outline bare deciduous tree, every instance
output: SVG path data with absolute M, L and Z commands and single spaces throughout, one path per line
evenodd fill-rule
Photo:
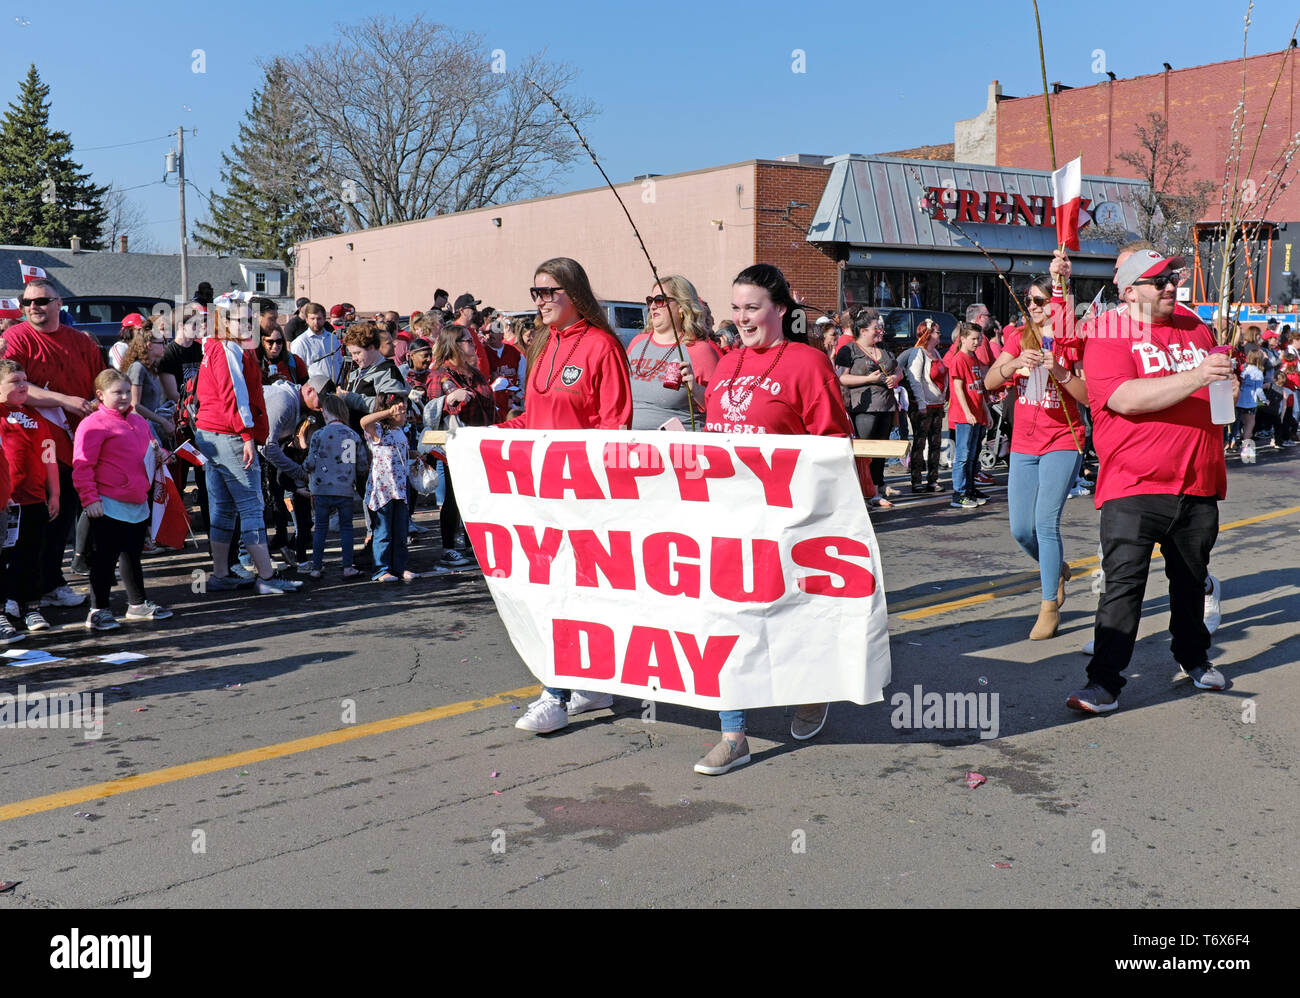
M 108 189 L 103 201 L 106 214 L 100 237 L 101 244 L 111 253 L 119 250 L 121 236 L 128 236 L 128 247 L 135 252 L 157 252 L 157 243 L 145 230 L 144 213 L 138 204 L 126 196 L 120 186 L 115 183 Z
M 1123 193 L 1120 200 L 1136 209 L 1137 231 L 1131 232 L 1122 225 L 1098 226 L 1090 230 L 1092 238 L 1118 243 L 1126 242 L 1135 236 L 1149 240 L 1158 247 L 1170 253 L 1186 254 L 1192 251 L 1194 224 L 1205 215 L 1214 187 L 1211 181 L 1191 179 L 1195 169 L 1190 148 L 1180 141 L 1170 139 L 1168 122 L 1158 112 L 1147 114 L 1146 123 L 1134 126 L 1137 148 L 1119 153 L 1117 158 L 1133 168 L 1133 176 L 1146 182 L 1146 188 Z
M 406 23 L 380 17 L 338 29 L 337 41 L 325 47 L 310 47 L 283 60 L 289 89 L 306 122 L 315 130 L 327 178 L 351 224 L 360 229 L 549 193 L 552 181 L 581 151 L 576 141 L 541 95 L 525 82 L 530 77 L 561 99 L 577 122 L 593 115 L 593 105 L 565 93 L 577 76 L 573 70 L 533 54 L 511 65 L 507 52 L 489 52 L 479 35 L 456 33 L 418 17 Z

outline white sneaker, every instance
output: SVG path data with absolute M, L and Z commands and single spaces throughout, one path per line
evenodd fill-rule
M 560 700 L 549 692 L 543 691 L 542 697 L 529 705 L 529 709 L 516 723 L 516 728 L 540 734 L 560 730 L 568 725 L 569 718 L 564 705 Z
M 1214 634 L 1221 621 L 1221 583 L 1213 576 L 1209 574 L 1208 579 L 1211 586 L 1210 592 L 1205 595 L 1204 608 L 1204 623 L 1210 634 Z
M 40 601 L 40 606 L 44 607 L 51 606 L 57 606 L 70 607 L 79 606 L 85 602 L 86 598 L 85 594 L 78 593 L 69 586 L 64 584 L 43 596 Z
M 1244 441 L 1241 450 L 1241 462 L 1244 464 L 1256 464 L 1256 446 L 1254 441 Z
M 611 708 L 613 704 L 613 694 L 574 690 L 571 694 L 571 698 L 567 706 L 567 715 L 572 716 L 587 712 Z

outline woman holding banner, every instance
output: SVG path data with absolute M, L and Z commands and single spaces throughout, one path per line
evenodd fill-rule
M 1024 327 L 1005 329 L 1003 351 L 984 379 L 985 388 L 993 392 L 1013 382 L 1017 412 L 1012 424 L 1008 502 L 1011 534 L 1020 548 L 1040 565 L 1041 599 L 1039 615 L 1029 635 L 1031 641 L 1055 637 L 1070 569 L 1064 558 L 1059 526 L 1066 499 L 1077 475 L 1085 432 L 1078 405 L 1088 401 L 1083 376 L 1074 374 L 1062 352 L 1063 343 L 1054 343 L 1052 314 L 1059 317 L 1064 309 L 1064 299 L 1051 297 L 1047 281 L 1031 283 L 1024 292 L 1027 315 Z
M 569 258 L 555 258 L 539 264 L 530 293 L 545 329 L 537 331 L 528 348 L 524 414 L 497 425 L 510 429 L 626 429 L 631 426 L 633 407 L 628 359 L 621 342 L 614 333 L 581 265 Z M 543 735 L 567 727 L 569 716 L 612 706 L 613 695 L 546 687 L 515 727 Z
M 849 437 L 852 431 L 841 397 L 838 379 L 827 355 L 804 341 L 804 310 L 795 302 L 783 274 L 774 266 L 759 263 L 742 271 L 733 282 L 732 314 L 740 335 L 741 348 L 725 355 L 715 368 L 706 399 L 706 429 L 713 432 L 735 433 L 756 432 Z M 720 775 L 751 760 L 745 734 L 745 711 L 721 711 L 722 739 L 694 768 L 703 775 Z M 797 706 L 791 726 L 791 735 L 798 740 L 807 740 L 818 734 L 826 722 L 828 703 Z M 768 385 L 778 385 L 778 395 Z

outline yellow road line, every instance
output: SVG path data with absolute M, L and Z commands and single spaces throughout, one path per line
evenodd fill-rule
M 508 703 L 540 694 L 541 686 L 533 685 L 479 699 L 451 704 L 257 748 L 178 765 L 16 802 L 0 806 L 0 821 L 8 820 L 224 770 L 299 753 Z
M 321 748 L 508 703 L 537 695 L 542 687 L 532 685 L 483 698 L 460 702 L 302 738 L 183 764 L 20 801 L 0 806 L 0 821 L 4 821 L 250 764 Z M 999 595 L 1009 595 L 1004 582 L 1002 588 L 900 614 L 903 619 L 919 619 L 991 601 Z M 1300 512 L 1300 505 L 1221 525 L 1220 532 L 1270 520 Z M 1070 563 L 1072 570 L 1097 563 L 1095 556 Z M 1017 577 L 1014 584 L 1024 586 L 1027 580 Z
M 1024 572 L 1009 576 L 996 583 L 987 579 L 942 593 L 945 601 L 935 604 L 928 602 L 935 597 L 923 597 L 890 605 L 890 613 L 906 620 L 919 619 L 989 601 L 997 597 L 1022 594 L 1037 586 L 1038 572 Z M 1220 533 L 1230 530 L 1271 520 L 1300 512 L 1300 506 L 1296 506 L 1234 521 L 1220 525 Z M 1100 558 L 1092 556 L 1069 562 L 1072 573 L 1080 569 L 1099 564 Z M 967 599 L 946 599 L 981 592 L 979 597 Z M 1158 543 L 1153 550 L 1153 558 L 1163 557 Z
M 919 619 L 961 608 L 975 605 L 993 600 L 997 594 L 994 593 L 984 593 L 963 599 L 942 603 L 923 609 L 901 614 L 901 618 L 910 620 Z

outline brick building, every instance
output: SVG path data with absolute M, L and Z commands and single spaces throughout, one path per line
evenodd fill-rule
M 430 305 L 436 287 L 446 288 L 453 298 L 464 291 L 505 312 L 531 310 L 528 292 L 537 263 L 554 256 L 572 256 L 586 268 L 598 296 L 607 301 L 640 302 L 648 293 L 653 279 L 624 213 L 606 187 L 602 187 L 483 208 L 313 240 L 297 245 L 293 293 L 326 304 L 349 300 L 361 311 L 390 307 L 405 312 Z M 616 186 L 638 226 L 661 275 L 682 274 L 693 282 L 720 321 L 730 316 L 730 284 L 736 273 L 758 261 L 776 264 L 813 308 L 836 308 L 837 263 L 806 239 L 807 228 L 831 172 L 821 156 L 792 156 L 777 160 L 756 160 L 669 175 L 650 176 Z
M 1118 157 L 1121 153 L 1139 148 L 1133 128 L 1146 123 L 1149 113 L 1158 112 L 1168 123 L 1170 137 L 1191 149 L 1192 179 L 1210 180 L 1216 190 L 1205 220 L 1219 219 L 1219 192 L 1231 148 L 1234 112 L 1245 94 L 1244 160 L 1249 160 L 1267 110 L 1266 123 L 1250 175 L 1244 162 L 1239 182 L 1263 187 L 1268 173 L 1300 128 L 1300 58 L 1295 47 L 1276 52 L 1188 68 L 1165 66 L 1164 71 L 1125 79 L 1105 79 L 1088 86 L 1055 85 L 1050 96 L 1057 159 L 1060 163 L 1081 155 L 1084 173 L 1102 176 L 1132 176 L 1134 169 Z M 1007 98 L 994 80 L 985 112 L 956 126 L 957 160 L 1039 170 L 1051 169 L 1043 94 Z M 1265 285 L 1274 304 L 1300 297 L 1294 246 L 1300 233 L 1300 183 L 1292 182 L 1269 207 L 1266 220 L 1279 224 L 1270 241 L 1255 255 L 1254 285 L 1245 284 L 1245 267 L 1237 287 L 1249 299 L 1265 301 Z

